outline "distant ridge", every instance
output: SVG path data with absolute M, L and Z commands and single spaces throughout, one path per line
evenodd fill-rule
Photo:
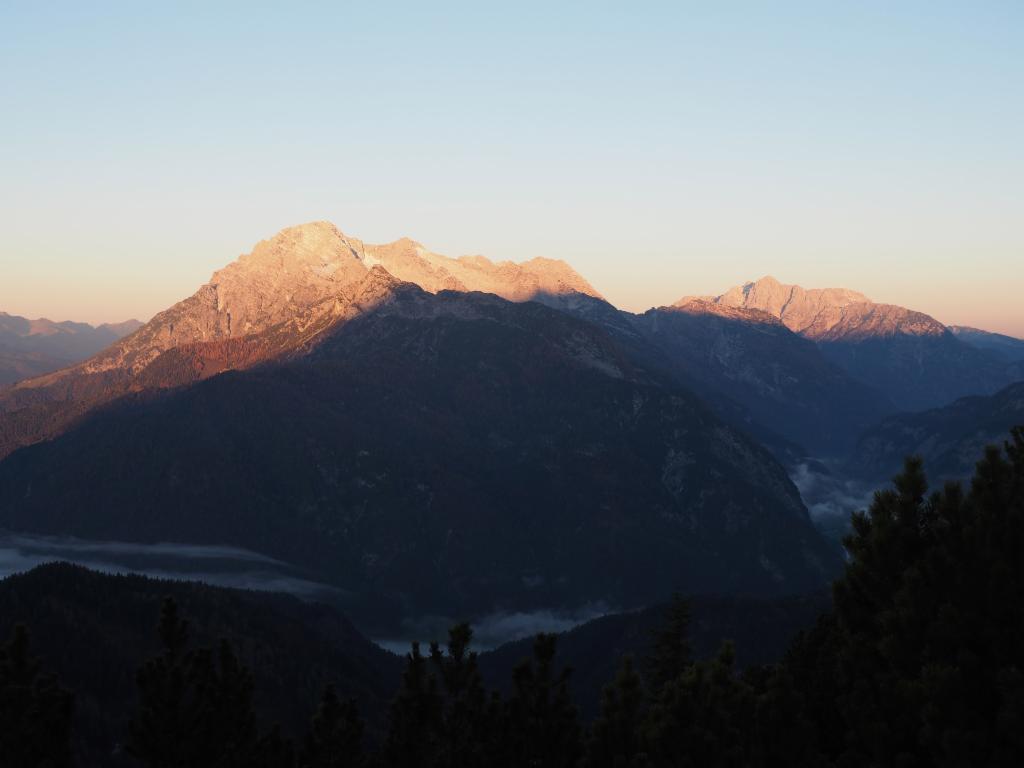
M 1024 340 L 1008 335 L 990 332 L 967 326 L 950 326 L 950 330 L 961 340 L 970 345 L 997 355 L 1008 362 L 1024 361 Z
M 1008 439 L 1011 428 L 1024 423 L 1024 380 L 988 396 L 964 397 L 943 407 L 912 414 L 898 414 L 886 419 L 862 436 L 849 462 L 849 467 L 854 473 L 871 480 L 889 478 L 898 471 L 906 455 L 918 455 L 924 459 L 926 470 L 934 486 L 946 480 L 968 481 L 987 445 L 1000 445 Z
M 0 387 L 70 365 L 97 353 L 105 347 L 143 326 L 138 320 L 95 326 L 86 323 L 66 321 L 56 322 L 45 318 L 31 319 L 0 311 Z
M 896 305 L 875 303 L 859 292 L 841 288 L 811 289 L 781 283 L 773 277 L 768 276 L 733 288 L 717 296 L 682 298 L 674 306 L 693 310 L 711 312 L 723 307 L 761 312 L 779 320 L 793 331 L 817 343 L 825 354 L 856 379 L 883 392 L 901 409 L 914 410 L 939 406 L 966 395 L 992 393 L 1019 377 L 1019 368 L 1008 367 L 1005 360 L 985 349 L 965 343 L 950 329 L 929 315 Z
M 806 289 L 798 285 L 783 284 L 770 275 L 756 281 L 734 287 L 719 296 L 702 297 L 704 301 L 721 306 L 760 310 L 780 319 L 789 329 L 815 340 L 904 334 L 909 335 L 940 335 L 946 330 L 943 325 L 927 315 L 893 305 L 875 303 L 862 293 L 842 288 Z M 682 306 L 692 302 L 694 297 L 684 297 L 675 306 Z

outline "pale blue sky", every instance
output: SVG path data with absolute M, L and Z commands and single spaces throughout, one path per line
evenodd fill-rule
M 770 274 L 809 286 L 843 285 L 956 322 L 1024 334 L 1024 2 L 500 3 L 53 3 L 0 1 L 0 309 L 27 315 L 99 321 L 148 316 L 194 291 L 213 271 L 285 225 L 322 218 L 371 243 L 409 235 L 437 252 L 519 260 L 539 255 L 566 258 L 615 304 L 636 310 Z

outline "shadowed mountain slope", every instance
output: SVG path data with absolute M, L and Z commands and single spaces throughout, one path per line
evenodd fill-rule
M 1024 340 L 1003 334 L 994 333 L 966 326 L 950 326 L 950 330 L 960 340 L 970 345 L 996 355 L 1007 362 L 1019 362 L 1024 361 Z
M 575 293 L 598 294 L 565 263 L 539 258 L 519 265 L 508 262 L 493 264 L 483 257 L 449 258 L 433 254 L 408 239 L 377 247 L 346 236 L 330 223 L 317 222 L 284 229 L 217 273 L 193 295 L 157 315 L 146 325 L 95 357 L 68 369 L 26 381 L 0 394 L 0 458 L 19 446 L 55 436 L 92 409 L 128 393 L 184 385 L 227 370 L 243 368 L 304 349 L 325 328 L 347 320 L 372 307 L 383 289 L 398 281 L 416 282 L 428 290 L 484 290 L 519 302 L 543 294 L 550 303 Z
M 883 394 L 857 381 L 826 358 L 814 343 L 793 333 L 779 320 L 763 311 L 729 307 L 696 300 L 683 305 L 651 310 L 635 319 L 635 325 L 661 352 L 683 380 L 714 404 L 723 396 L 743 407 L 755 423 L 746 427 L 758 435 L 758 424 L 822 456 L 845 454 L 860 433 L 894 408 Z
M 1003 443 L 1012 427 L 1024 424 L 1024 381 L 1009 386 L 993 395 L 962 398 L 944 407 L 913 414 L 899 414 L 886 419 L 863 435 L 849 463 L 853 472 L 870 479 L 887 479 L 899 471 L 904 456 L 919 455 L 924 459 L 925 468 L 935 485 L 946 479 L 964 479 L 970 477 L 986 445 Z
M 815 532 L 793 484 L 766 450 L 722 422 L 686 390 L 638 365 L 612 337 L 595 326 L 536 303 L 516 304 L 485 294 L 444 292 L 435 296 L 405 283 L 394 288 L 371 309 L 320 334 L 316 345 L 287 360 L 215 377 L 174 393 L 139 393 L 94 414 L 60 438 L 19 450 L 0 464 L 0 524 L 14 529 L 121 540 L 231 543 L 305 566 L 322 579 L 353 593 L 353 614 L 382 631 L 396 631 L 398 618 L 426 615 L 471 616 L 501 608 L 575 607 L 596 599 L 630 607 L 676 590 L 765 594 L 796 592 L 821 584 L 838 567 L 838 556 Z

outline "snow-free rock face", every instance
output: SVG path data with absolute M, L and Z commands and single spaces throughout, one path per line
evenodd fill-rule
M 799 333 L 815 325 L 821 328 L 828 325 L 828 318 L 836 318 L 838 314 L 835 310 L 854 304 L 870 303 L 869 299 L 861 293 L 845 289 L 805 289 L 800 286 L 783 284 L 769 275 L 756 281 L 733 287 L 723 294 L 710 297 L 685 297 L 675 304 L 681 307 L 695 298 L 700 298 L 710 303 L 728 307 L 760 310 L 780 319 L 791 330 Z
M 507 262 L 495 264 L 481 256 L 453 259 L 433 253 L 407 238 L 387 245 L 369 245 L 347 236 L 328 222 L 315 222 L 284 229 L 219 271 L 193 295 L 157 315 L 141 329 L 109 351 L 83 365 L 81 372 L 93 373 L 124 368 L 137 375 L 162 353 L 177 346 L 252 336 L 292 322 L 329 300 L 344 305 L 351 303 L 372 268 L 380 266 L 399 281 L 413 283 L 430 292 L 445 290 L 490 292 L 516 302 L 540 296 L 585 293 L 596 296 L 596 291 L 564 262 L 538 258 L 522 264 Z
M 364 257 L 368 263 L 378 263 L 401 280 L 417 284 L 425 290 L 436 293 L 441 290 L 476 291 L 495 294 L 511 301 L 520 302 L 539 298 L 583 294 L 600 298 L 596 290 L 564 261 L 537 257 L 521 264 L 508 261 L 495 263 L 483 256 L 467 256 L 453 258 L 433 253 L 414 241 L 405 238 L 390 244 L 375 246 L 365 246 Z
M 387 245 L 370 245 L 346 235 L 329 222 L 314 222 L 284 229 L 216 273 L 195 294 L 165 310 L 126 338 L 78 365 L 21 382 L 0 395 L 0 458 L 15 447 L 58 434 L 70 420 L 129 391 L 179 386 L 228 370 L 243 368 L 302 349 L 313 343 L 324 329 L 349 320 L 385 300 L 394 285 L 411 281 L 431 293 L 444 290 L 489 292 L 516 302 L 537 298 L 548 303 L 579 295 L 598 296 L 597 292 L 564 262 L 537 258 L 519 265 L 511 262 L 493 263 L 481 256 L 455 259 L 435 254 L 407 238 Z
M 791 330 L 817 343 L 825 355 L 855 378 L 885 394 L 899 409 L 914 410 L 939 406 L 964 395 L 989 394 L 1013 380 L 1018 373 L 995 356 L 962 342 L 943 324 L 926 314 L 895 305 L 874 303 L 861 293 L 841 288 L 811 289 L 783 284 L 771 277 L 765 277 L 715 296 L 703 297 L 696 304 L 693 297 L 682 298 L 676 306 L 710 310 L 723 307 L 759 311 L 778 319 Z
M 760 310 L 779 319 L 791 330 L 814 340 L 831 340 L 888 336 L 900 333 L 910 335 L 941 335 L 946 330 L 943 325 L 927 315 L 896 306 L 875 303 L 862 293 L 842 288 L 806 289 L 798 285 L 784 285 L 769 275 L 756 281 L 732 288 L 719 296 L 700 298 L 711 304 L 727 307 Z M 684 306 L 695 297 L 684 297 L 675 306 Z

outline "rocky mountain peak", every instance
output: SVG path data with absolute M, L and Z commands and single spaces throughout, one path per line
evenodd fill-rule
M 801 286 L 782 283 L 772 276 L 764 276 L 756 281 L 733 287 L 721 295 L 702 297 L 684 297 L 675 306 L 687 305 L 694 298 L 699 298 L 710 303 L 729 307 L 760 310 L 780 319 L 788 327 L 795 332 L 814 337 L 827 332 L 842 322 L 848 308 L 856 305 L 875 306 L 867 296 L 856 291 L 840 288 L 806 289 Z
M 508 261 L 494 262 L 483 256 L 478 255 L 455 258 L 432 252 L 415 241 L 405 238 L 392 243 L 366 246 L 366 263 L 379 264 L 403 281 L 414 283 L 430 293 L 444 290 L 465 291 L 477 291 L 494 294 L 511 301 L 525 301 L 537 298 L 583 294 L 598 298 L 602 297 L 584 278 L 563 261 L 544 258 L 536 258 L 520 263 Z
M 18 385 L 25 390 L 51 386 L 70 376 L 115 373 L 135 376 L 169 350 L 212 343 L 229 344 L 272 332 L 276 340 L 244 358 L 249 365 L 264 356 L 278 354 L 295 344 L 300 345 L 335 322 L 349 318 L 386 297 L 400 282 L 413 283 L 429 293 L 444 291 L 481 291 L 516 301 L 581 294 L 600 295 L 565 262 L 539 258 L 520 264 L 509 262 L 494 263 L 483 257 L 456 259 L 434 253 L 407 237 L 384 245 L 370 245 L 345 234 L 330 222 L 317 221 L 285 228 L 217 272 L 190 297 L 161 312 L 134 333 L 78 366 L 38 379 L 27 379 Z

